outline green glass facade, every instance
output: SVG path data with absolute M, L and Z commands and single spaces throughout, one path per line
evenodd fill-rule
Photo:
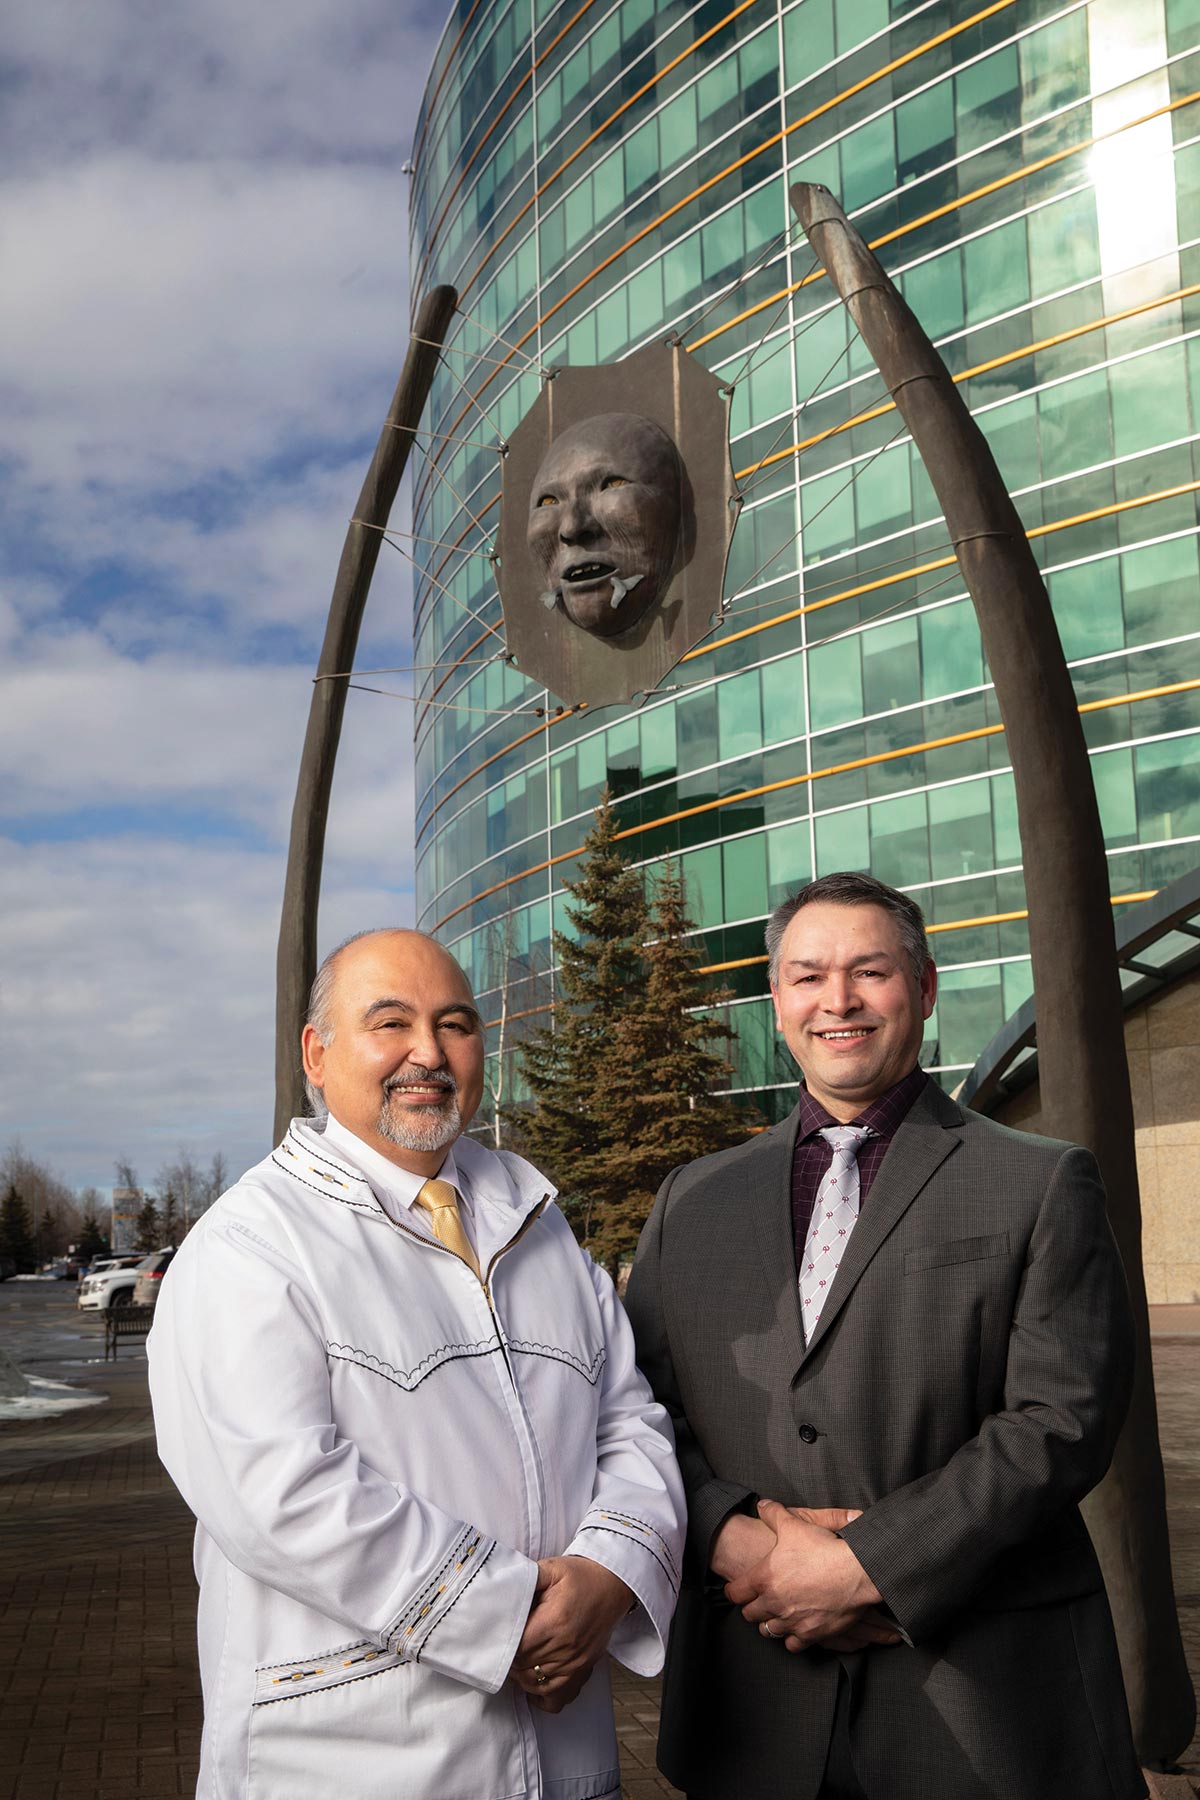
M 791 218 L 788 180 L 817 179 L 834 189 L 937 343 L 998 458 L 1045 573 L 1084 716 L 1116 899 L 1155 890 L 1200 858 L 1200 514 L 1200 0 L 999 0 L 991 5 L 875 0 L 755 0 L 723 5 L 479 0 L 456 6 L 435 57 L 417 137 L 411 213 L 414 292 L 447 280 L 462 294 L 426 422 L 437 436 L 414 465 L 415 664 L 426 669 L 416 729 L 418 923 L 452 946 L 472 975 L 488 1019 L 533 1017 L 552 992 L 550 929 L 563 925 L 562 885 L 605 783 L 617 797 L 629 855 L 649 868 L 678 857 L 710 964 L 734 992 L 736 1087 L 771 1117 L 790 1107 L 795 1076 L 774 1041 L 760 933 L 767 909 L 810 874 L 858 866 L 914 893 L 933 925 L 942 983 L 924 1060 L 951 1087 L 1031 988 L 1020 843 L 1006 746 L 973 618 L 927 478 L 873 367 Z M 499 512 L 496 434 L 511 430 L 537 395 L 540 367 L 613 360 L 672 331 L 732 383 L 733 463 L 747 498 L 726 577 L 727 621 L 641 710 L 580 710 L 547 726 L 531 709 L 556 704 L 496 658 L 500 612 L 487 555 Z

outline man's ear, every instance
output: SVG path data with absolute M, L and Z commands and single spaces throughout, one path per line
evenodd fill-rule
M 303 1029 L 301 1041 L 303 1069 L 306 1076 L 315 1088 L 323 1088 L 323 1069 L 325 1046 L 312 1024 L 306 1024 Z
M 933 1011 L 936 1000 L 938 980 L 936 966 L 930 958 L 925 965 L 921 981 L 921 991 L 923 1010 L 923 1018 L 928 1019 Z
M 770 984 L 770 991 L 774 1009 L 776 1025 L 778 1029 L 782 1030 L 782 1021 L 780 1016 L 779 991 L 776 983 L 772 981 Z

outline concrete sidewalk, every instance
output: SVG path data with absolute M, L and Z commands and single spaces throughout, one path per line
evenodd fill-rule
M 169 1800 L 194 1793 L 201 1714 L 194 1636 L 195 1587 L 191 1564 L 192 1521 L 154 1455 L 143 1350 L 123 1347 L 119 1363 L 72 1372 L 73 1382 L 109 1395 L 108 1404 L 53 1418 L 0 1426 L 0 1800 Z M 1180 1613 L 1194 1678 L 1200 1674 L 1200 1308 L 1180 1308 L 1187 1318 L 1156 1317 L 1155 1359 Z M 658 1715 L 657 1685 L 617 1672 L 617 1709 L 626 1800 L 661 1800 L 674 1792 L 653 1767 Z M 1184 1765 L 1200 1776 L 1196 1747 Z

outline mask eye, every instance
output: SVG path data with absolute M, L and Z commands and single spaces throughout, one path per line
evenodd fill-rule
M 628 479 L 617 475 L 609 475 L 604 478 L 600 484 L 602 491 L 607 489 L 629 485 Z

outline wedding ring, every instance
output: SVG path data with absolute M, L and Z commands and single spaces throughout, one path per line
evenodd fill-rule
M 534 1665 L 533 1671 L 537 1685 L 543 1685 L 547 1682 L 548 1677 L 542 1670 L 539 1665 Z
M 779 1635 L 772 1630 L 769 1621 L 763 1621 L 759 1628 L 761 1634 L 775 1641 L 778 1640 Z

